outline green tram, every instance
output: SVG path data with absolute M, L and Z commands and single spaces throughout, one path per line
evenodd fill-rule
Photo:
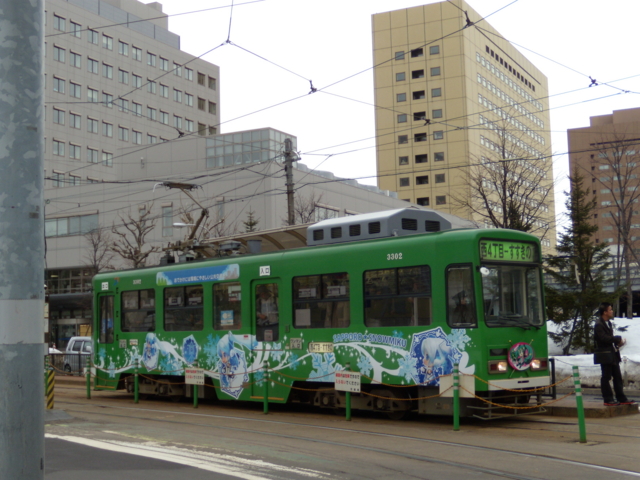
M 204 371 L 205 385 L 199 387 L 198 397 L 226 400 L 263 401 L 266 366 L 268 371 L 268 399 L 270 403 L 305 402 L 322 407 L 345 408 L 344 392 L 334 390 L 334 373 L 346 368 L 361 373 L 361 394 L 352 394 L 352 408 L 374 410 L 399 418 L 410 410 L 425 414 L 453 414 L 451 393 L 438 396 L 451 382 L 452 367 L 457 363 L 462 374 L 461 414 L 487 416 L 499 413 L 494 404 L 514 406 L 529 402 L 531 389 L 550 385 L 543 292 L 540 243 L 535 236 L 514 230 L 455 228 L 450 216 L 426 210 L 403 209 L 322 221 L 308 228 L 308 247 L 274 252 L 225 256 L 219 258 L 101 274 L 94 277 L 94 348 L 95 389 L 133 389 L 135 367 L 140 366 L 139 394 L 163 395 L 177 399 L 191 396 L 194 389 L 185 387 L 185 369 L 196 365 Z

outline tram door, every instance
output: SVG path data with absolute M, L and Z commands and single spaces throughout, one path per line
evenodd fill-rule
M 96 329 L 99 333 L 98 338 L 98 344 L 103 345 L 112 344 L 114 340 L 114 295 L 101 294 L 97 296 L 98 306 L 98 315 Z M 93 352 L 93 363 L 97 362 L 95 356 L 98 351 L 98 345 L 94 345 Z M 96 381 L 100 383 L 97 378 Z
M 260 282 L 256 282 L 252 284 L 252 290 L 253 306 L 252 310 L 253 318 L 252 330 L 259 345 L 254 350 L 254 357 L 253 362 L 254 368 L 262 368 L 264 361 L 268 359 L 269 352 L 274 348 L 274 343 L 281 343 L 280 334 L 281 320 L 280 315 L 281 311 L 280 286 L 280 281 L 275 279 L 266 279 Z M 263 398 L 264 392 L 264 388 L 263 381 L 259 383 L 254 383 L 252 387 L 252 398 Z M 273 398 L 272 393 L 268 397 Z

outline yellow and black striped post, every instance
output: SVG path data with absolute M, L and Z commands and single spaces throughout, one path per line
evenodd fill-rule
M 45 391 L 46 399 L 46 409 L 54 409 L 54 398 L 55 376 L 55 372 L 53 368 L 49 364 L 48 358 L 47 357 L 46 368 L 46 373 L 45 371 L 46 379 Z

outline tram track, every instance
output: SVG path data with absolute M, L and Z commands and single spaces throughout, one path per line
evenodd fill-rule
M 535 460 L 541 460 L 631 477 L 640 478 L 640 472 L 610 467 L 593 463 L 571 460 L 551 455 L 531 453 L 515 450 L 424 438 L 348 428 L 288 422 L 277 420 L 187 412 L 171 410 L 118 406 L 92 403 L 89 407 L 104 409 L 100 411 L 99 416 L 125 419 L 134 417 L 138 420 L 157 422 L 164 424 L 188 426 L 192 428 L 216 428 L 253 435 L 259 435 L 302 442 L 308 442 L 346 449 L 353 449 L 442 465 L 449 467 L 461 468 L 479 473 L 521 480 L 538 480 L 544 477 L 532 477 L 478 466 L 462 462 L 447 460 L 424 455 L 418 455 L 387 449 L 382 449 L 366 445 L 340 442 L 317 438 L 225 425 L 205 424 L 195 421 L 187 421 L 186 417 L 203 417 L 211 419 L 221 419 L 293 427 L 305 426 L 305 430 L 315 430 L 332 431 L 339 435 L 354 434 L 381 437 L 389 440 L 389 446 L 407 441 L 448 447 L 467 449 Z M 77 407 L 88 407 L 86 403 L 62 401 L 58 403 L 72 407 L 64 410 L 92 416 L 96 414 Z M 180 420 L 153 417 L 152 414 L 167 414 L 184 417 Z M 105 409 L 121 410 L 137 412 L 136 416 L 123 413 L 106 412 Z M 629 436 L 603 433 L 609 436 L 639 438 L 636 436 Z M 518 427 L 510 427 L 516 429 L 542 431 L 539 429 L 529 429 Z M 141 416 L 140 412 L 148 412 L 149 415 Z

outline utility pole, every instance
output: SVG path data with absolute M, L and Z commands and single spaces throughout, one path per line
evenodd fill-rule
M 294 198 L 293 167 L 293 161 L 299 160 L 299 158 L 292 149 L 292 141 L 288 137 L 285 141 L 285 167 L 286 181 L 287 195 L 288 217 L 288 225 L 294 225 L 295 223 Z
M 0 479 L 44 479 L 44 474 L 44 255 L 43 165 L 44 119 L 44 0 L 2 0 L 0 11 L 0 175 Z

